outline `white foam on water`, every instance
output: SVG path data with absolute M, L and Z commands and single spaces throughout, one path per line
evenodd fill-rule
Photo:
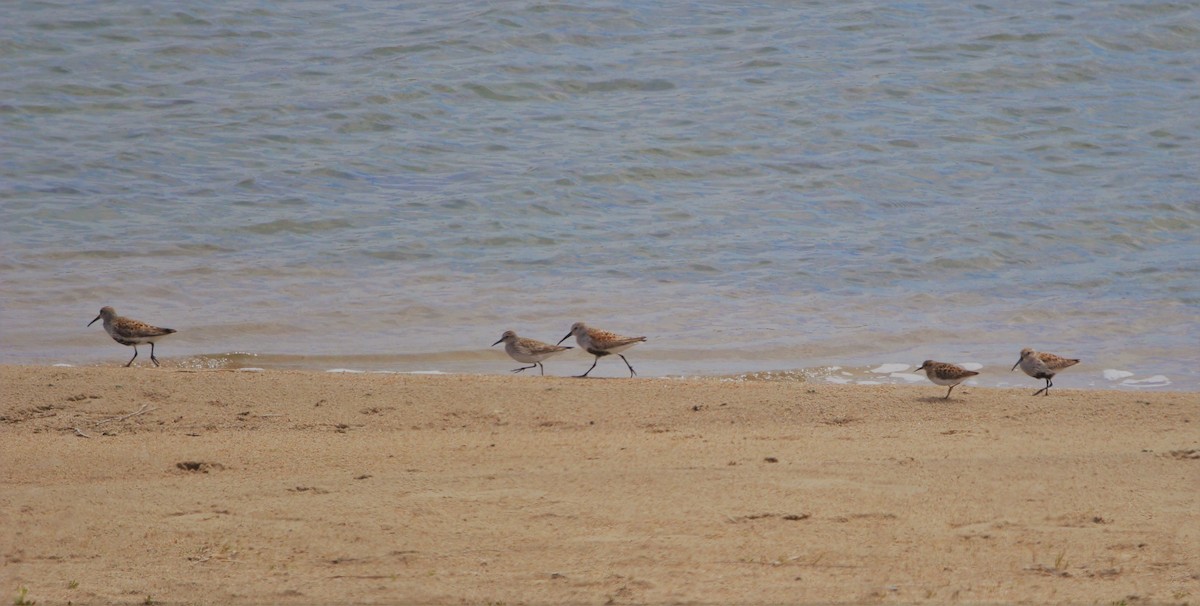
M 884 383 L 877 381 L 861 380 L 863 381 L 857 381 L 856 384 L 861 385 L 880 385 Z
M 365 374 L 365 371 L 361 370 L 339 368 L 329 369 L 325 372 L 332 373 L 355 374 Z
M 74 367 L 74 365 L 65 363 L 57 363 L 52 365 L 54 366 L 52 367 L 68 367 L 66 368 Z
M 888 376 L 894 379 L 899 379 L 910 383 L 923 381 L 927 379 L 925 376 L 909 373 L 893 373 Z
M 1142 379 L 1126 379 L 1121 382 L 1121 385 L 1135 387 L 1163 387 L 1171 384 L 1170 379 L 1163 375 L 1155 375 Z
M 1128 371 L 1112 369 L 1107 369 L 1103 371 L 1103 375 L 1106 380 L 1113 381 L 1124 379 L 1132 376 L 1135 374 Z
M 973 371 L 977 371 L 983 368 L 983 365 L 980 363 L 967 362 L 969 363 L 963 363 L 959 365 L 967 370 Z
M 237 369 L 237 371 L 242 372 L 264 372 L 265 370 L 264 368 L 254 367 L 245 367 Z
M 911 364 L 897 363 L 885 363 L 871 370 L 872 373 L 883 374 L 888 374 L 901 372 L 910 368 Z
M 442 375 L 451 374 L 443 371 L 431 370 L 426 371 L 420 371 L 398 372 L 395 374 L 402 374 L 425 375 Z
M 828 376 L 824 378 L 828 382 L 839 384 L 847 384 L 851 382 L 851 380 L 840 376 Z

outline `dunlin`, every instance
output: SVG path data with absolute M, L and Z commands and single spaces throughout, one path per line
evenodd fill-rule
M 579 346 L 596 357 L 592 366 L 578 378 L 586 377 L 595 367 L 601 357 L 613 354 L 619 355 L 631 372 L 631 377 L 636 376 L 636 372 L 621 352 L 630 348 L 638 343 L 646 341 L 646 336 L 626 337 L 617 335 L 611 332 L 587 327 L 583 322 L 577 322 L 571 326 L 570 332 L 559 341 L 559 344 L 574 334 Z
M 975 371 L 971 371 L 955 364 L 926 360 L 916 371 L 924 370 L 928 379 L 937 385 L 950 386 L 944 399 L 948 399 L 953 388 L 970 378 L 979 374 Z
M 147 343 L 151 345 L 151 359 L 155 366 L 159 366 L 159 362 L 155 356 L 154 344 L 158 339 L 177 332 L 173 329 L 156 327 L 134 319 L 118 316 L 113 307 L 105 306 L 100 311 L 98 316 L 87 325 L 91 326 L 95 321 L 103 319 L 103 327 L 113 340 L 123 345 L 133 346 L 135 354 L 125 366 L 129 367 L 138 354 L 137 345 Z
M 1037 352 L 1031 348 L 1025 348 L 1021 350 L 1019 359 L 1010 372 L 1020 366 L 1024 373 L 1036 379 L 1045 379 L 1046 386 L 1031 395 L 1037 396 L 1040 392 L 1048 396 L 1048 390 L 1053 385 L 1052 378 L 1061 370 L 1079 363 L 1080 359 L 1070 359 L 1049 353 Z
M 541 371 L 541 375 L 544 376 L 544 367 L 540 362 L 560 352 L 573 348 L 569 346 L 552 345 L 529 338 L 520 338 L 513 330 L 507 330 L 502 335 L 500 339 L 491 345 L 494 346 L 502 342 L 505 343 L 505 350 L 508 355 L 518 362 L 532 364 L 528 366 L 513 369 L 512 372 L 517 373 L 530 368 L 539 367 Z

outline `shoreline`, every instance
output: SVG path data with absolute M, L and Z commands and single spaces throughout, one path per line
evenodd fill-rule
M 363 355 L 351 356 L 232 353 L 160 358 L 162 369 L 193 371 L 285 371 L 369 374 L 419 374 L 485 376 L 509 376 L 509 369 L 517 365 L 501 351 L 482 350 L 416 354 Z M 638 378 L 734 381 L 773 381 L 862 385 L 909 385 L 918 387 L 929 383 L 923 372 L 913 372 L 920 363 L 878 362 L 862 365 L 846 363 L 793 368 L 741 362 L 733 365 L 739 370 L 730 370 L 708 365 L 686 373 L 661 372 L 665 363 L 651 356 L 638 359 Z M 1055 389 L 1061 388 L 1100 391 L 1200 393 L 1200 382 L 1189 376 L 1150 375 L 1090 363 L 1085 360 L 1081 365 L 1064 370 L 1055 377 Z M 983 373 L 968 381 L 967 386 L 1024 389 L 1039 386 L 1041 382 L 1003 365 L 987 365 L 967 359 L 953 362 Z M 548 360 L 547 377 L 572 378 L 571 373 L 585 370 L 592 357 L 573 359 L 561 356 Z M 77 363 L 4 363 L 0 365 L 61 368 L 115 368 L 123 366 L 110 356 Z M 601 378 L 629 378 L 623 365 L 610 366 L 603 362 L 593 373 Z M 154 369 L 139 358 L 133 366 L 144 369 Z M 682 362 L 673 361 L 667 367 L 678 367 Z
M 560 377 L 204 370 L 0 365 L 0 478 L 7 489 L 0 495 L 0 568 L 7 599 L 23 586 L 39 602 L 311 602 L 540 603 L 785 602 L 1195 602 L 1200 589 L 1200 497 L 1194 489 L 1200 456 L 1200 399 L 1187 392 L 1055 389 L 1049 397 L 1032 397 L 1025 388 L 959 387 L 948 401 L 943 387 L 680 379 L 572 379 Z

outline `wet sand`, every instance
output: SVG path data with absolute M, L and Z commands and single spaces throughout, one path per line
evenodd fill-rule
M 939 386 L 876 386 L 654 379 L 579 379 L 527 376 L 353 374 L 2 366 L 0 370 L 0 598 L 53 603 L 593 603 L 1005 602 L 1131 604 L 1200 602 L 1200 393 L 1053 390 L 1049 397 L 1031 397 L 1039 382 L 1022 389 L 957 388 L 948 402 Z

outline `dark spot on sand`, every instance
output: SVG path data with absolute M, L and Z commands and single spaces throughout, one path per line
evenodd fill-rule
M 213 471 L 219 471 L 225 469 L 225 466 L 219 463 L 194 461 L 185 461 L 176 463 L 176 468 L 186 472 L 205 473 L 209 473 Z

